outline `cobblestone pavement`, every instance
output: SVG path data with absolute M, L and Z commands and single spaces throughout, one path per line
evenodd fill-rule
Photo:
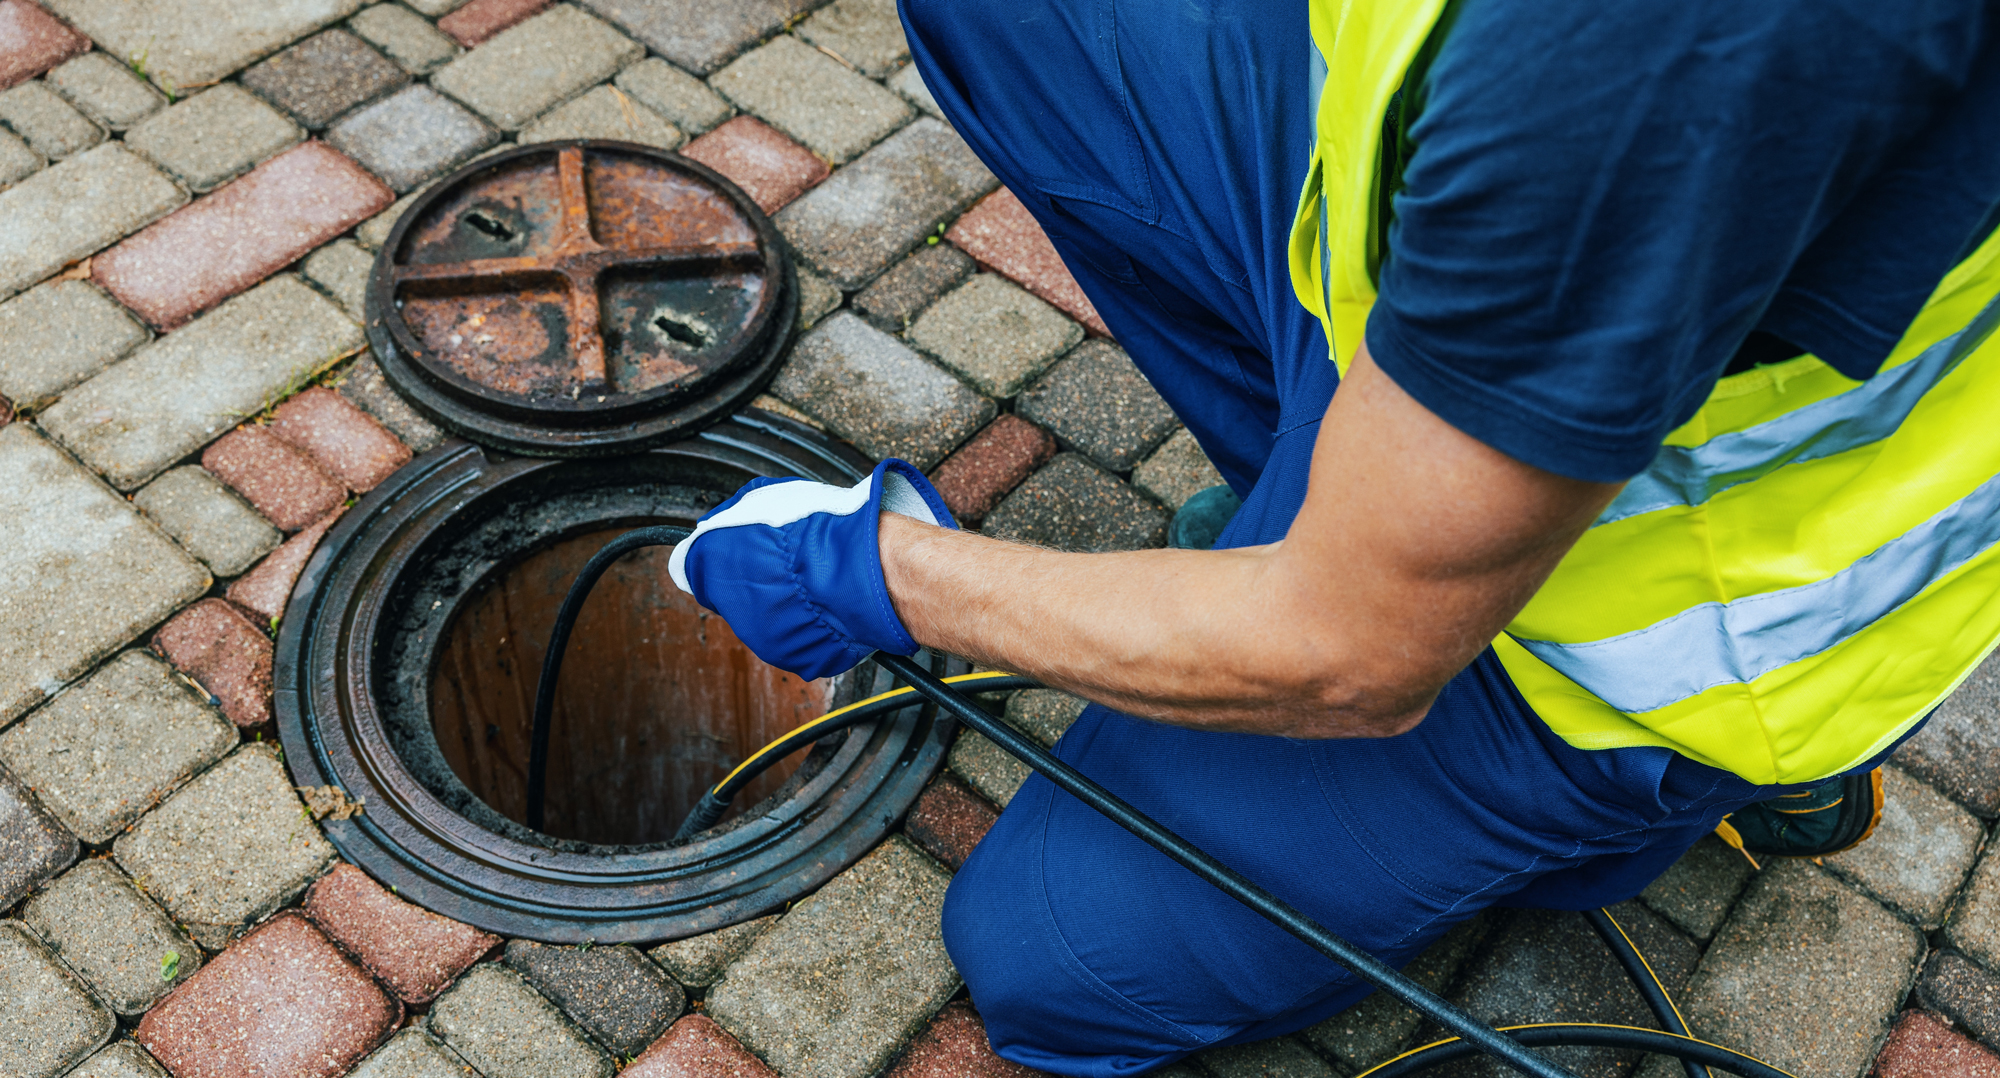
M 804 302 L 793 353 L 761 405 L 930 470 L 956 513 L 990 533 L 1089 550 L 1159 545 L 1170 510 L 1218 477 L 1104 328 L 1032 220 L 943 123 L 909 61 L 891 0 L 418 0 L 362 6 L 362 0 L 0 0 L 0 1076 L 576 1076 L 1014 1078 L 1024 1070 L 995 1059 L 937 936 L 943 888 L 1025 776 L 1007 756 L 967 734 L 895 837 L 789 912 L 664 946 L 579 949 L 503 940 L 412 906 L 340 860 L 315 823 L 341 805 L 299 795 L 270 739 L 271 633 L 313 544 L 348 503 L 443 437 L 391 393 L 362 343 L 360 297 L 374 251 L 412 197 L 453 167 L 503 144 L 587 135 L 674 147 L 733 178 L 773 215 L 800 263 Z M 2000 665 L 1989 665 L 1889 768 L 1890 803 L 1877 837 L 1852 853 L 1761 868 L 1707 839 L 1619 915 L 1681 997 L 1695 1030 L 1816 1078 L 2000 1075 L 2000 867 L 1984 847 L 2000 808 Z M 1575 916 L 1514 911 L 1479 917 L 1422 957 L 1412 971 L 1487 1020 L 1647 1021 L 1639 999 Z M 1197 1055 L 1173 1074 L 1211 1078 L 1347 1076 L 1431 1035 L 1411 1013 L 1379 997 L 1294 1037 Z M 1008 702 L 1009 718 L 1051 743 L 1077 712 L 1075 700 L 1031 691 Z M 1576 1052 L 1567 1060 L 1591 1075 L 1679 1073 L 1614 1052 Z

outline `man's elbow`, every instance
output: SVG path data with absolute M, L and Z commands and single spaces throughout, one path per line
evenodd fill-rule
M 1295 729 L 1287 736 L 1315 739 L 1358 737 L 1372 738 L 1393 737 L 1410 731 L 1423 721 L 1443 684 L 1428 677 L 1367 678 L 1350 676 L 1318 678 L 1303 686 L 1293 709 Z

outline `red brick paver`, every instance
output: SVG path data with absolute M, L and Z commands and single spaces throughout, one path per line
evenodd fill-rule
M 41 74 L 66 60 L 88 51 L 92 47 L 89 39 L 63 23 L 38 5 L 27 0 L 0 0 L 0 91 Z
M 322 469 L 357 492 L 368 492 L 413 457 L 410 448 L 375 420 L 332 389 L 314 386 L 295 396 L 277 409 L 269 428 L 274 435 L 309 453 Z
M 328 1078 L 345 1072 L 395 1028 L 402 1018 L 402 1006 L 348 960 L 305 918 L 289 911 L 264 924 L 204 966 L 143 1018 L 134 1034 L 137 1040 L 178 1078 Z
M 1927 1012 L 1912 1010 L 1902 1016 L 1877 1059 L 1874 1071 L 1875 1078 L 2000 1078 L 2000 1057 L 1954 1030 L 1944 1022 Z
M 1007 493 L 1054 456 L 1057 446 L 1053 436 L 1038 426 L 1011 414 L 999 417 L 934 469 L 931 479 L 955 517 L 963 524 L 977 524 Z
M 981 201 L 952 225 L 945 238 L 987 267 L 1010 278 L 1037 296 L 1069 314 L 1095 335 L 1110 336 L 1107 328 L 1038 223 L 1011 191 L 1003 187 Z
M 961 866 L 997 819 L 998 811 L 951 774 L 945 774 L 924 791 L 911 811 L 905 829 L 910 838 L 926 851 L 955 871 Z
M 92 260 L 92 278 L 157 328 L 172 329 L 198 313 L 247 288 L 388 206 L 396 198 L 391 190 L 349 158 L 322 142 L 308 141 L 269 160 L 246 175 L 171 214 Z
M 196 603 L 169 620 L 155 635 L 154 645 L 175 667 L 196 681 L 219 700 L 222 711 L 239 727 L 253 727 L 269 722 L 272 685 L 273 646 L 268 636 L 239 610 L 222 599 L 209 598 Z
M 226 598 L 269 622 L 282 614 L 299 575 L 321 538 L 344 511 L 344 507 L 338 507 L 317 523 L 299 532 L 280 546 L 255 567 L 231 584 L 226 593 Z
M 500 938 L 420 908 L 393 895 L 359 869 L 342 863 L 310 888 L 303 907 L 319 926 L 408 1004 L 424 1004 L 435 998 L 457 975 L 503 942 Z
M 322 519 L 346 498 L 346 487 L 320 469 L 307 454 L 259 425 L 247 424 L 222 437 L 204 451 L 201 465 L 240 493 L 277 526 L 287 532 L 296 531 Z
M 681 153 L 718 171 L 741 187 L 767 215 L 775 212 L 827 177 L 830 169 L 825 161 L 801 145 L 754 117 L 739 116 L 690 142 Z
M 705 1014 L 690 1014 L 680 1019 L 629 1067 L 621 1072 L 621 1078 L 777 1078 L 777 1074 Z
M 915 1038 L 902 1058 L 888 1073 L 886 1078 L 1033 1078 L 1044 1073 L 1000 1058 L 990 1048 L 982 1020 L 968 1003 L 961 1001 L 948 1005 L 935 1017 L 929 1027 Z
M 471 48 L 548 7 L 553 0 L 473 0 L 439 20 L 436 27 L 465 47 Z

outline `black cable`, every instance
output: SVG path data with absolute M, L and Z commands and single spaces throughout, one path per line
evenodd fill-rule
M 785 757 L 832 734 L 892 712 L 928 703 L 915 689 L 904 686 L 842 708 L 803 725 L 758 750 L 703 796 L 677 831 L 672 842 L 681 843 L 716 824 L 742 789 Z M 1041 687 L 1040 681 L 1027 677 L 996 672 L 966 675 L 945 680 L 962 690 L 983 693 Z
M 1603 908 L 1582 911 L 1589 923 L 1620 963 L 1649 1008 L 1669 1033 L 1689 1037 L 1690 1031 L 1663 983 L 1620 924 Z M 1706 1065 L 1686 1057 L 1679 1057 L 1687 1078 L 1714 1078 Z
M 982 711 L 909 658 L 878 652 L 874 661 L 902 677 L 945 710 L 1078 799 L 1313 948 L 1514 1069 L 1537 1078 L 1577 1078 L 1573 1073 L 1536 1055 L 1364 951 L 1331 932 L 1115 796 L 1006 723 Z
M 686 528 L 666 525 L 633 529 L 611 540 L 585 563 L 560 605 L 544 658 L 533 711 L 527 785 L 526 826 L 540 832 L 545 824 L 546 777 L 553 705 L 561 667 L 571 631 L 583 605 L 599 578 L 617 559 L 632 550 L 648 546 L 676 544 L 690 533 Z
M 1634 1050 L 1676 1057 L 1687 1064 L 1712 1066 L 1746 1078 L 1792 1078 L 1796 1077 L 1744 1054 L 1688 1036 L 1630 1026 L 1584 1023 L 1552 1023 L 1506 1027 L 1500 1031 L 1526 1047 L 1598 1047 Z M 1362 1073 L 1356 1078 L 1401 1078 L 1472 1056 L 1484 1050 L 1457 1037 L 1416 1048 Z
M 1617 923 L 1602 911 L 1588 917 L 1630 975 L 1651 1008 L 1674 1032 L 1601 1024 L 1553 1024 L 1493 1029 L 1320 925 L 1102 788 L 908 657 L 877 653 L 874 660 L 932 702 L 1061 788 L 1308 945 L 1459 1036 L 1413 1050 L 1365 1073 L 1364 1078 L 1398 1078 L 1481 1052 L 1533 1078 L 1578 1078 L 1571 1072 L 1527 1050 L 1532 1047 L 1606 1047 L 1635 1049 L 1680 1058 L 1692 1078 L 1710 1078 L 1701 1065 L 1715 1066 L 1747 1078 L 1793 1077 L 1740 1053 L 1690 1037 L 1662 984 Z M 638 547 L 675 544 L 689 533 L 684 527 L 660 526 L 631 530 L 611 541 L 584 565 L 559 608 L 545 657 L 534 709 L 528 780 L 528 825 L 539 830 L 543 825 L 547 758 L 554 694 L 571 630 L 585 600 L 602 573 L 622 555 Z M 707 794 L 681 830 L 688 834 L 706 806 L 717 820 L 733 795 L 776 760 L 829 734 L 912 704 L 898 689 L 820 718 L 761 750 Z M 979 680 L 974 692 L 1030 687 L 1039 684 L 1016 674 L 964 675 L 951 681 Z

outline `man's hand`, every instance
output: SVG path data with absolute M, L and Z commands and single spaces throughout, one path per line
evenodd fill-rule
M 701 519 L 691 535 L 675 546 L 668 565 L 673 582 L 704 606 L 717 612 L 761 659 L 809 680 L 848 670 L 877 649 L 906 655 L 918 650 L 891 605 L 879 560 L 878 521 L 905 518 L 934 530 L 957 528 L 941 498 L 916 468 L 893 458 L 878 465 L 872 474 L 850 489 L 799 479 L 753 481 Z
M 1381 373 L 1363 346 L 1332 401 L 1318 436 L 1307 497 L 1285 540 L 1267 546 L 1210 552 L 1158 550 L 1105 554 L 1055 553 L 885 516 L 879 532 L 886 584 L 902 622 L 920 643 L 1022 673 L 1136 715 L 1188 726 L 1300 737 L 1388 736 L 1417 725 L 1444 684 L 1478 655 L 1520 610 L 1620 486 L 1567 479 L 1509 458 L 1440 420 Z

